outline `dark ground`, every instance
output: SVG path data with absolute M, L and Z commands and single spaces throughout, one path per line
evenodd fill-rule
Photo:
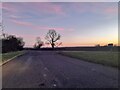
M 3 88 L 60 88 L 58 87 L 63 88 L 117 88 L 118 86 L 118 71 L 116 68 L 106 67 L 101 65 L 88 62 L 84 62 L 84 61 L 71 58 L 64 56 L 62 56 L 58 54 L 54 51 L 28 51 L 26 54 L 11 61 L 4 65 L 3 65 L 2 69 L 3 71 L 2 75 L 3 73 Z

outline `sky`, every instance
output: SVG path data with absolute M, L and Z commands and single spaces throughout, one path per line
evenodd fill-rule
M 23 37 L 23 38 L 25 42 L 25 47 L 33 47 L 33 46 L 36 41 L 36 37 L 41 37 L 42 41 L 46 42 L 45 37 L 45 36 L 49 29 L 54 29 L 61 35 L 61 39 L 57 42 L 62 42 L 62 46 L 94 46 L 97 44 L 104 45 L 108 45 L 106 44 L 111 43 L 118 44 L 118 3 L 116 2 L 5 2 L 0 5 L 2 9 L 2 15 L 4 26 L 4 32 L 10 34 L 15 35 L 19 37 Z
M 0 0 L 3 2 L 119 2 L 119 0 Z

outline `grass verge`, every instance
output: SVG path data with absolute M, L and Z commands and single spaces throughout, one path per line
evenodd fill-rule
M 12 58 L 16 56 L 24 53 L 24 51 L 15 51 L 17 52 L 12 52 L 1 54 L 0 56 L 2 56 L 2 58 L 0 58 L 0 61 L 3 62 L 7 61 L 7 60 Z
M 120 52 L 115 52 L 101 51 L 62 51 L 64 52 L 60 52 L 60 54 L 74 58 L 76 58 L 82 60 L 96 63 L 108 66 L 117 67 L 118 67 L 118 55 L 120 55 Z

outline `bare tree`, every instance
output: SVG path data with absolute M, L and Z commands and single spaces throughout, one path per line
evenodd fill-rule
M 4 29 L 5 25 L 4 27 L 3 22 L 4 21 L 0 22 L 0 38 L 4 38 L 8 37 L 8 34 L 4 33 Z
M 58 33 L 53 29 L 49 30 L 45 38 L 48 42 L 46 43 L 48 43 L 52 46 L 53 50 L 56 45 L 57 44 L 59 43 L 55 43 L 59 40 L 60 40 L 60 36 L 61 38 L 60 34 L 56 34 Z
M 40 37 L 37 37 L 36 40 L 36 44 L 35 42 L 34 48 L 38 48 L 37 49 L 41 48 L 42 45 L 43 47 L 43 40 L 42 42 Z

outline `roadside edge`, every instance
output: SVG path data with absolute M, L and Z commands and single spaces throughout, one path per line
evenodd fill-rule
M 12 60 L 16 58 L 25 54 L 25 52 L 20 54 L 19 54 L 5 61 L 0 64 L 0 67 Z

